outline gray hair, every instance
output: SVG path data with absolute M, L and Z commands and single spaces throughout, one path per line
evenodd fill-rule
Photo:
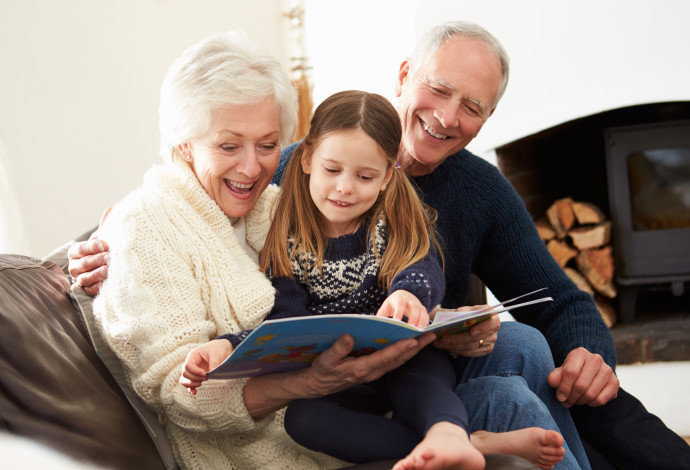
M 182 55 L 171 64 L 161 87 L 159 114 L 159 128 L 161 136 L 161 154 L 165 160 L 173 159 L 178 145 L 204 134 L 210 129 L 212 112 L 223 107 L 255 104 L 272 96 L 280 113 L 280 137 L 282 145 L 287 145 L 294 134 L 297 123 L 297 97 L 288 77 L 277 60 L 250 40 L 242 32 L 228 32 L 210 36 L 185 50 Z
M 496 37 L 480 26 L 473 23 L 462 21 L 453 21 L 438 25 L 429 30 L 421 37 L 410 58 L 410 75 L 414 74 L 418 68 L 427 63 L 443 43 L 456 35 L 478 40 L 495 53 L 500 62 L 502 73 L 502 80 L 498 92 L 494 106 L 500 101 L 507 87 L 509 76 L 509 68 L 510 60 L 506 51 Z

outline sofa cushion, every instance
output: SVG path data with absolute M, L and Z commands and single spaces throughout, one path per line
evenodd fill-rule
M 0 255 L 0 330 L 2 334 L 0 345 L 0 429 L 38 441 L 74 458 L 110 468 L 130 469 L 134 468 L 161 469 L 165 468 L 156 448 L 136 414 L 90 344 L 88 335 L 79 313 L 71 302 L 69 282 L 60 268 L 53 263 L 22 256 Z

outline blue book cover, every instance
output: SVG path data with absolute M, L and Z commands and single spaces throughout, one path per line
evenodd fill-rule
M 222 364 L 207 374 L 210 379 L 227 379 L 249 377 L 278 372 L 295 370 L 310 366 L 318 354 L 327 349 L 343 334 L 350 334 L 354 339 L 354 346 L 351 355 L 358 356 L 371 353 L 400 340 L 418 336 L 431 331 L 439 336 L 466 331 L 476 324 L 487 319 L 491 316 L 511 309 L 546 301 L 551 301 L 552 297 L 545 297 L 507 307 L 508 303 L 539 291 L 535 291 L 505 302 L 471 311 L 437 310 L 432 323 L 424 328 L 418 328 L 401 321 L 389 318 L 358 314 L 341 314 L 310 316 L 264 321 L 240 344 Z

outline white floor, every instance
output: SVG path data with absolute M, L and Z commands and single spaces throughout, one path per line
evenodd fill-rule
M 657 416 L 671 429 L 681 436 L 690 437 L 690 360 L 682 362 L 664 362 L 635 365 L 622 365 L 617 367 L 616 371 L 623 388 L 641 401 L 649 411 Z

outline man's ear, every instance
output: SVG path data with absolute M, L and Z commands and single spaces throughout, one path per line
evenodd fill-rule
M 402 91 L 402 86 L 408 77 L 410 68 L 409 59 L 405 59 L 400 66 L 397 79 L 395 90 L 395 96 L 400 98 Z

